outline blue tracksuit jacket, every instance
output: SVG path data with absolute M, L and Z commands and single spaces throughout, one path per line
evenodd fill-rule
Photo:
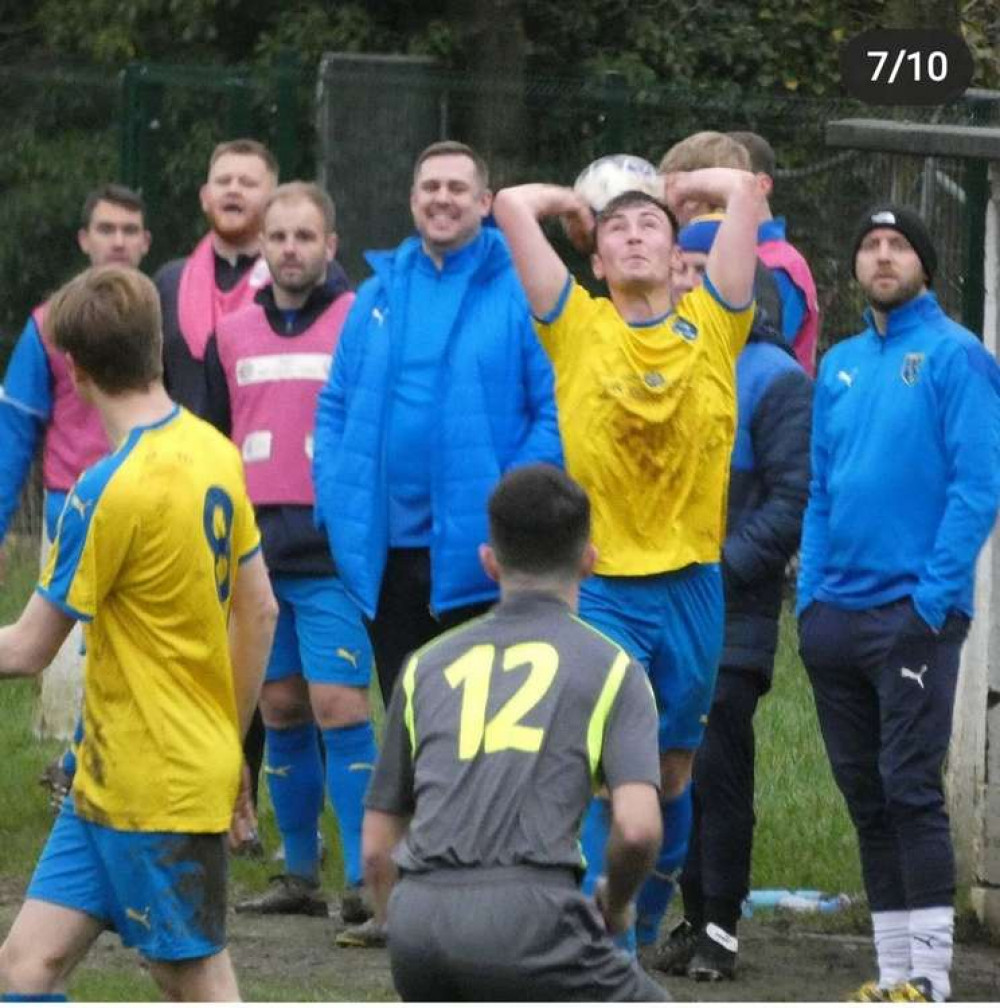
M 970 332 L 946 317 L 932 293 L 925 293 L 889 313 L 885 336 L 878 334 L 869 311 L 866 330 L 832 348 L 824 357 L 815 389 L 810 497 L 804 522 L 798 601 L 799 612 L 815 599 L 849 609 L 866 609 L 910 595 L 917 613 L 933 628 L 939 630 L 951 608 L 971 616 L 975 558 L 994 524 L 1000 493 L 1000 367 Z

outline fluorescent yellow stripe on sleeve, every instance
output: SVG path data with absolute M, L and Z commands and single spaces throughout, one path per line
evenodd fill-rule
M 402 683 L 406 699 L 405 703 L 404 720 L 411 746 L 411 754 L 415 757 L 416 747 L 416 739 L 414 721 L 414 711 L 413 707 L 415 683 L 415 673 L 419 658 L 414 654 L 408 663 L 404 673 Z
M 627 653 L 620 651 L 608 674 L 590 719 L 587 734 L 587 741 L 590 771 L 592 779 L 596 780 L 597 771 L 601 757 L 604 732 L 609 713 L 620 688 L 630 660 Z

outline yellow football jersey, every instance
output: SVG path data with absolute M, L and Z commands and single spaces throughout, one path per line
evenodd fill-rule
M 163 421 L 133 430 L 116 450 L 84 473 L 68 496 L 38 592 L 85 625 L 84 731 L 73 788 L 79 816 L 120 830 L 217 833 L 228 830 L 242 761 L 227 631 L 229 606 L 240 563 L 260 548 L 260 538 L 246 491 L 241 460 L 235 447 L 209 425 L 177 407 Z
M 719 561 L 724 533 L 730 459 L 736 428 L 735 361 L 749 336 L 754 304 L 736 312 L 724 306 L 705 285 L 684 296 L 671 314 L 647 325 L 626 324 L 608 298 L 594 298 L 570 278 L 567 291 L 551 317 L 536 323 L 537 332 L 553 363 L 557 404 L 568 472 L 588 490 L 592 507 L 593 538 L 598 550 L 596 573 L 614 576 L 642 576 L 678 570 L 690 564 Z

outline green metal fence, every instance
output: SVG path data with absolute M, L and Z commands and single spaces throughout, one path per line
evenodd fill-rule
M 284 178 L 319 175 L 340 204 L 342 256 L 354 280 L 364 277 L 363 249 L 395 244 L 409 231 L 408 190 L 412 157 L 424 144 L 446 136 L 467 140 L 484 152 L 497 186 L 536 177 L 568 183 L 595 156 L 625 150 L 657 160 L 672 143 L 697 129 L 754 129 L 770 139 L 780 158 L 773 208 L 788 217 L 791 239 L 803 248 L 816 274 L 826 318 L 824 342 L 852 328 L 856 306 L 843 260 L 851 223 L 867 202 L 889 194 L 917 205 L 928 215 L 942 254 L 941 294 L 949 310 L 976 324 L 981 303 L 982 208 L 986 197 L 986 168 L 976 163 L 830 151 L 823 142 L 826 121 L 874 111 L 850 102 L 738 95 L 723 86 L 695 93 L 666 86 L 633 90 L 617 74 L 576 81 L 536 77 L 515 81 L 450 74 L 425 61 L 395 57 L 331 56 L 315 74 L 286 53 L 269 69 L 129 65 L 115 74 L 82 67 L 0 67 L 0 98 L 9 112 L 0 128 L 0 251 L 0 364 L 29 308 L 83 263 L 74 241 L 80 202 L 93 184 L 115 178 L 142 190 L 149 204 L 154 243 L 146 264 L 150 270 L 191 247 L 204 227 L 197 198 L 208 154 L 219 138 L 254 135 L 275 148 Z M 894 110 L 891 116 L 956 123 L 997 122 L 996 101 L 963 102 L 945 108 Z

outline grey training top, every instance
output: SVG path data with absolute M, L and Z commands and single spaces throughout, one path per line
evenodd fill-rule
M 365 801 L 366 807 L 413 819 L 393 858 L 403 871 L 414 872 L 451 867 L 487 867 L 526 864 L 581 869 L 582 859 L 577 839 L 581 820 L 597 782 L 613 788 L 634 781 L 659 786 L 658 723 L 652 691 L 643 668 L 615 643 L 577 618 L 565 603 L 550 594 L 522 592 L 505 599 L 487 615 L 434 640 L 412 656 L 396 686 L 388 712 L 383 747 Z

